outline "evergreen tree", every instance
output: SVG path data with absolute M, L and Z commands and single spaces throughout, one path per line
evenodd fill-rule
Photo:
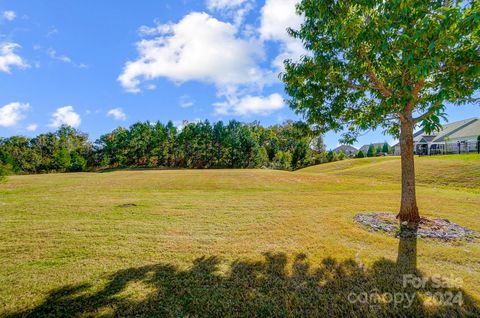
M 324 143 L 323 135 L 320 135 L 312 139 L 311 146 L 312 150 L 318 153 L 324 152 L 326 151 L 326 147 Z
M 386 141 L 383 145 L 382 152 L 386 154 L 390 153 L 390 147 L 388 143 Z
M 367 157 L 374 157 L 375 153 L 375 149 L 373 145 L 374 144 L 370 144 L 367 152 Z
M 100 137 L 92 146 L 88 140 L 88 136 L 68 126 L 63 126 L 53 133 L 42 134 L 32 139 L 20 136 L 16 136 L 0 140 L 0 162 L 11 166 L 14 173 L 31 173 L 55 171 L 84 171 L 95 168 L 140 167 L 223 168 L 248 168 L 269 167 L 288 170 L 299 169 L 312 164 L 327 162 L 327 157 L 325 152 L 317 153 L 311 149 L 312 132 L 304 123 L 289 121 L 269 127 L 263 127 L 257 122 L 248 124 L 232 121 L 225 125 L 221 121 L 212 125 L 207 121 L 190 123 L 184 122 L 180 130 L 170 121 L 166 126 L 161 123 L 139 122 L 127 128 L 120 127 Z
M 71 164 L 71 158 L 69 153 L 67 149 L 63 148 L 57 151 L 54 155 L 54 162 L 55 170 L 60 171 L 66 171 L 70 168 Z

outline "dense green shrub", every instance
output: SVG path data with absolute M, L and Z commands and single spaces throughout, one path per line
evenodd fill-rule
M 375 153 L 375 149 L 373 145 L 371 143 L 370 145 L 367 152 L 367 157 L 374 157 Z
M 282 151 L 278 151 L 276 155 L 273 162 L 274 168 L 284 170 L 291 170 L 291 166 L 292 156 L 290 152 L 288 151 L 284 152 Z
M 333 151 L 329 151 L 327 154 L 328 163 L 329 162 L 334 162 L 339 160 L 338 154 L 337 153 Z
M 7 173 L 7 170 L 6 166 L 1 163 L 0 164 L 0 182 L 1 182 L 5 181 Z
M 390 147 L 388 143 L 386 141 L 383 145 L 382 152 L 386 154 L 390 153 Z
M 86 171 L 87 165 L 87 161 L 83 156 L 76 152 L 74 152 L 71 156 L 70 166 L 69 171 L 74 172 L 81 172 Z

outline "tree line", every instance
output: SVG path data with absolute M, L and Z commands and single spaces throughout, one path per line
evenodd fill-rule
M 355 157 L 358 158 L 372 157 L 384 155 L 388 154 L 392 154 L 394 150 L 394 148 L 389 146 L 389 145 L 386 141 L 382 146 L 378 146 L 376 147 L 372 144 L 369 145 L 368 149 L 366 154 L 361 150 L 357 153 Z
M 318 134 L 304 123 L 291 121 L 267 127 L 261 126 L 258 122 L 244 123 L 233 120 L 227 123 L 203 121 L 199 122 L 184 122 L 180 129 L 170 121 L 166 124 L 159 122 L 138 122 L 127 128 L 120 127 L 102 136 L 92 143 L 86 134 L 68 126 L 62 126 L 57 131 L 38 135 L 33 138 L 18 136 L 0 139 L 0 175 L 8 173 L 22 174 L 27 173 L 72 172 L 109 168 L 147 167 L 158 168 L 265 168 L 288 170 L 295 170 L 311 165 L 344 159 L 346 155 L 326 151 L 322 136 Z

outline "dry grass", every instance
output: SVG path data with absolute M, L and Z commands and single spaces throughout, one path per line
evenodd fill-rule
M 308 168 L 294 173 L 264 170 L 187 170 L 165 171 L 122 171 L 102 173 L 63 174 L 10 177 L 8 183 L 0 185 L 0 315 L 118 315 L 127 314 L 186 316 L 260 314 L 258 315 L 339 314 L 354 311 L 359 316 L 369 313 L 380 316 L 397 313 L 387 306 L 375 310 L 354 308 L 334 297 L 351 288 L 379 286 L 372 284 L 384 276 L 383 286 L 395 286 L 388 278 L 397 256 L 398 239 L 381 234 L 368 232 L 352 223 L 352 218 L 357 212 L 378 211 L 397 211 L 399 204 L 399 161 L 396 157 L 346 161 Z M 418 200 L 423 215 L 446 218 L 480 232 L 480 155 L 417 158 L 416 163 L 419 183 Z M 471 295 L 474 308 L 480 299 L 480 246 L 478 242 L 439 243 L 431 240 L 418 240 L 418 268 L 423 274 L 462 277 L 465 294 Z M 412 309 L 411 314 L 442 313 L 438 307 L 420 304 Z M 319 277 L 329 293 L 317 294 Z M 298 268 L 309 267 L 298 280 Z M 133 203 L 138 206 L 125 209 L 118 205 Z M 320 269 L 324 276 L 315 276 L 315 269 Z M 366 264 L 369 271 L 361 271 L 361 264 Z

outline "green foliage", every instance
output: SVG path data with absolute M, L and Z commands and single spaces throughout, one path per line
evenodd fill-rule
M 299 142 L 296 146 L 292 155 L 292 160 L 291 165 L 294 170 L 302 168 L 308 166 L 310 162 L 308 157 L 309 153 L 309 149 L 308 145 L 304 142 Z
M 259 166 L 262 167 L 267 167 L 269 164 L 269 159 L 267 151 L 265 147 L 263 146 L 259 148 Z
M 61 149 L 56 152 L 56 153 L 53 160 L 54 160 L 54 164 L 57 171 L 65 171 L 70 168 L 71 162 L 71 158 L 69 153 L 67 149 Z
M 71 156 L 71 162 L 70 166 L 69 171 L 74 172 L 81 172 L 86 171 L 87 165 L 87 161 L 83 156 L 76 152 L 74 152 Z
M 365 158 L 365 153 L 364 155 L 363 150 L 362 152 L 361 150 L 357 153 L 356 158 Z
M 287 170 L 291 170 L 291 166 L 292 156 L 290 152 L 288 151 L 280 151 L 275 155 L 273 164 L 276 169 Z
M 0 163 L 0 182 L 4 182 L 8 173 L 7 168 L 4 164 Z
M 382 148 L 382 152 L 385 153 L 390 153 L 390 147 L 388 143 L 386 142 L 385 142 Z
M 327 154 L 327 158 L 328 162 L 333 162 L 338 161 L 339 158 L 338 157 L 337 153 L 333 151 L 329 151 Z
M 345 160 L 346 158 L 346 154 L 343 150 L 339 153 L 338 158 L 340 160 Z
M 68 126 L 62 126 L 54 133 L 41 134 L 34 138 L 29 138 L 21 136 L 15 136 L 8 138 L 0 139 L 0 161 L 12 168 L 11 169 L 12 173 L 36 173 L 54 171 L 76 171 L 79 169 L 84 170 L 88 164 L 95 165 L 95 160 L 91 145 L 88 140 L 88 136 Z
M 367 157 L 374 157 L 375 153 L 375 148 L 372 143 L 371 145 L 370 143 L 367 153 Z
M 312 164 L 315 165 L 323 164 L 328 162 L 327 154 L 326 152 L 322 152 L 320 153 L 315 153 L 314 155 Z
M 447 102 L 459 105 L 468 102 L 480 85 L 480 56 L 477 51 L 480 40 L 480 7 L 477 1 L 346 1 L 302 0 L 296 9 L 305 18 L 300 30 L 290 30 L 291 35 L 302 42 L 309 53 L 297 62 L 289 60 L 285 61 L 285 71 L 282 76 L 287 92 L 291 97 L 290 106 L 305 117 L 309 124 L 317 124 L 323 132 L 328 130 L 345 131 L 343 138 L 346 142 L 353 142 L 362 131 L 374 128 L 381 128 L 388 133 L 398 137 L 400 120 L 414 124 L 419 123 L 428 131 L 438 128 Z M 416 118 L 412 118 L 413 113 L 420 115 Z
M 317 162 L 315 156 L 320 154 L 311 149 L 312 139 L 319 145 L 323 145 L 323 139 L 317 136 L 303 123 L 290 121 L 266 128 L 256 122 L 249 124 L 231 121 L 227 124 L 220 122 L 212 124 L 207 121 L 191 123 L 184 122 L 179 130 L 171 121 L 165 125 L 159 122 L 153 123 L 148 122 L 136 122 L 129 128 L 118 128 L 107 134 L 101 136 L 92 147 L 86 135 L 70 127 L 64 126 L 54 133 L 42 134 L 32 139 L 18 136 L 0 140 L 0 162 L 12 165 L 14 173 L 34 173 L 54 171 L 61 172 L 69 171 L 78 172 L 99 167 L 106 168 L 129 167 L 207 168 L 255 168 L 262 167 L 291 170 L 305 167 Z

